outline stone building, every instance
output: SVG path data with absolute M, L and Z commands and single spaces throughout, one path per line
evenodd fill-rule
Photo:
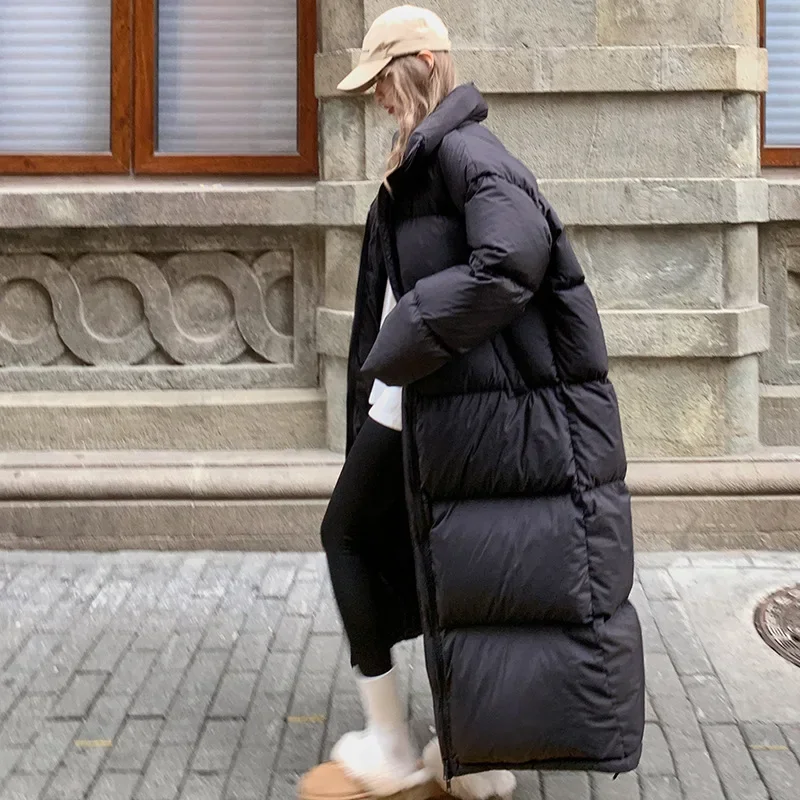
M 316 528 L 341 459 L 347 342 L 363 221 L 381 175 L 392 128 L 369 99 L 338 96 L 334 85 L 355 60 L 366 25 L 394 2 L 371 0 L 183 0 L 6 0 L 0 9 L 0 44 L 8 54 L 0 68 L 0 543 L 15 547 L 317 547 Z M 800 47 L 800 0 L 626 0 L 429 0 L 451 27 L 461 80 L 475 82 L 491 103 L 489 124 L 534 171 L 570 230 L 602 310 L 625 425 L 637 530 L 641 547 L 797 547 L 800 540 L 800 170 L 800 68 L 791 64 Z M 768 52 L 772 73 L 763 125 L 760 97 L 768 89 Z

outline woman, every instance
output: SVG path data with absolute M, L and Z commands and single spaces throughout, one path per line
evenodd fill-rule
M 322 537 L 367 719 L 367 730 L 346 735 L 333 749 L 333 759 L 373 795 L 386 796 L 429 779 L 432 770 L 462 798 L 507 794 L 515 785 L 508 769 L 633 770 L 640 758 L 644 713 L 644 675 L 639 623 L 628 598 L 633 579 L 632 535 L 624 450 L 615 393 L 607 378 L 607 354 L 595 304 L 558 217 L 539 192 L 533 175 L 482 125 L 488 108 L 474 86 L 456 87 L 447 31 L 437 15 L 406 5 L 381 15 L 366 36 L 359 66 L 339 85 L 343 91 L 364 91 L 375 85 L 377 102 L 395 118 L 398 128 L 383 186 L 369 214 L 360 269 L 349 366 L 348 455 L 322 527 Z M 390 647 L 423 632 L 438 738 L 427 749 L 422 770 L 395 683 Z

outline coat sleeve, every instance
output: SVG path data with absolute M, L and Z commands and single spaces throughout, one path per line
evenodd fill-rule
M 461 181 L 463 193 L 453 196 L 457 203 L 462 198 L 468 246 L 471 253 L 468 263 L 453 266 L 418 281 L 415 287 L 403 297 L 384 323 L 362 370 L 367 377 L 379 379 L 389 385 L 407 385 L 432 373 L 452 358 L 465 353 L 491 337 L 519 317 L 543 280 L 550 259 L 551 233 L 545 216 L 528 193 L 504 177 L 476 169 L 474 164 L 467 164 Z

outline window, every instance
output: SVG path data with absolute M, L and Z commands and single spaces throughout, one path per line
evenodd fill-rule
M 800 166 L 800 0 L 761 0 L 762 44 L 768 49 L 769 71 L 769 86 L 763 105 L 762 130 L 762 165 L 767 166 Z
M 181 173 L 314 175 L 317 168 L 317 129 L 313 76 L 316 41 L 316 0 L 21 0 L 0 0 L 0 174 L 104 173 L 177 174 Z

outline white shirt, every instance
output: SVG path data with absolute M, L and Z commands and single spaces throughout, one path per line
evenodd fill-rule
M 376 378 L 373 384 L 369 399 L 370 407 L 369 415 L 373 420 L 386 427 L 398 431 L 402 431 L 402 406 L 403 392 L 402 387 L 388 386 Z M 389 282 L 387 282 L 381 319 L 381 327 L 386 318 L 396 305 L 396 301 Z

